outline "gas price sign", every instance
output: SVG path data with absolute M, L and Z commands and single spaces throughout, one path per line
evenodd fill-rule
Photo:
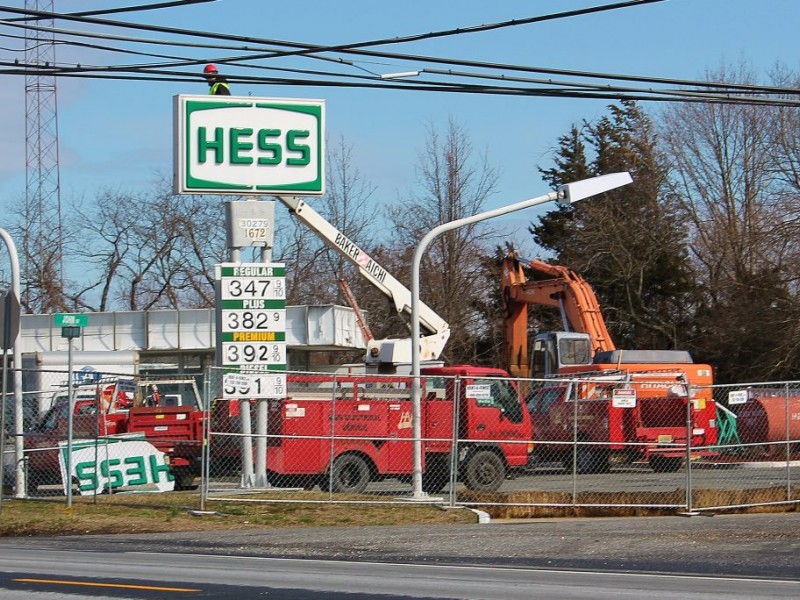
M 285 398 L 285 376 L 271 373 L 286 371 L 286 351 L 285 266 L 281 264 L 249 264 L 225 263 L 216 266 L 217 294 L 217 364 L 225 368 L 223 396 L 233 398 Z
M 286 376 L 282 374 L 254 373 L 248 372 L 243 373 L 229 372 L 223 375 L 223 397 L 228 398 L 286 398 Z

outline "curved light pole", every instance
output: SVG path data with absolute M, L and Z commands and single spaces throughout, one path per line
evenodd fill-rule
M 23 420 L 21 354 L 20 345 L 15 341 L 13 345 L 13 357 L 14 373 L 13 377 L 15 428 L 15 492 L 16 497 L 23 497 L 25 493 L 25 475 L 22 463 L 24 449 L 23 444 Z M 0 228 L 0 235 L 8 250 L 11 265 L 12 285 L 11 293 L 15 294 L 18 300 L 20 296 L 20 271 L 18 254 L 14 241 L 5 229 Z M 1 448 L 0 454 L 4 453 L 4 448 Z M 4 388 L 1 393 L 7 394 Z M 0 469 L 4 469 L 4 464 Z
M 412 384 L 412 415 L 413 461 L 412 483 L 414 499 L 422 499 L 427 496 L 422 490 L 421 398 L 420 373 L 420 350 L 418 341 L 420 336 L 419 307 L 420 267 L 422 257 L 429 244 L 440 234 L 460 227 L 553 201 L 565 206 L 575 202 L 631 183 L 632 179 L 629 173 L 623 172 L 591 178 L 559 186 L 557 191 L 492 210 L 439 225 L 426 234 L 419 243 L 415 251 L 412 266 L 411 296 Z

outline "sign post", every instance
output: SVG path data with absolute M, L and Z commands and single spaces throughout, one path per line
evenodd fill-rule
M 65 472 L 69 478 L 72 471 L 73 418 L 74 408 L 74 393 L 72 347 L 72 339 L 80 337 L 82 327 L 88 326 L 88 314 L 56 313 L 54 317 L 54 326 L 62 328 L 61 336 L 67 339 L 68 345 L 68 383 L 69 387 L 68 398 L 68 411 L 67 440 L 65 456 Z M 67 508 L 71 510 L 72 502 L 72 484 L 71 479 L 64 481 L 66 490 Z
M 286 375 L 286 354 L 285 265 L 278 263 L 227 263 L 216 266 L 217 364 L 223 368 L 222 398 L 238 399 L 242 434 L 242 487 L 254 485 L 268 487 L 266 463 L 267 399 L 285 398 L 287 390 Z M 254 469 L 250 399 L 258 400 L 258 436 L 256 447 L 257 469 Z

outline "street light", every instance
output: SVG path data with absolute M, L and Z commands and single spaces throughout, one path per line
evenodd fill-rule
M 420 350 L 418 341 L 420 336 L 419 307 L 419 273 L 422 256 L 430 243 L 440 234 L 460 227 L 553 201 L 562 206 L 567 206 L 575 202 L 632 183 L 630 173 L 622 172 L 595 177 L 559 186 L 557 191 L 503 207 L 439 225 L 426 234 L 419 243 L 414 254 L 412 266 L 411 295 L 412 385 L 412 401 L 413 468 L 412 477 L 413 499 L 422 499 L 426 497 L 422 489 L 421 397 L 420 376 Z
M 12 353 L 14 367 L 13 386 L 15 403 L 14 407 L 15 425 L 15 479 L 16 497 L 22 497 L 25 493 L 25 476 L 22 465 L 23 451 L 23 425 L 21 352 L 19 343 L 14 343 Z M 11 288 L 10 293 L 15 295 L 15 302 L 20 299 L 20 271 L 18 254 L 15 243 L 8 232 L 0 227 L 0 238 L 4 243 L 8 251 L 11 268 Z M 5 442 L 3 438 L 0 450 L 0 454 L 4 457 L 5 449 Z M 4 400 L 6 397 L 5 380 L 2 392 Z M 4 475 L 4 463 L 0 468 Z M 7 360 L 5 348 L 3 359 Z M 5 401 L 1 409 L 5 412 Z

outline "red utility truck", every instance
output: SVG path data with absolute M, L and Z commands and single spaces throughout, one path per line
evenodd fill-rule
M 690 447 L 703 449 L 692 451 L 692 456 L 713 454 L 707 448 L 717 442 L 717 429 L 710 412 L 706 410 L 707 397 L 706 393 L 693 393 L 685 383 L 687 378 L 683 372 L 649 371 L 641 373 L 630 372 L 613 375 L 563 379 L 535 390 L 528 401 L 536 441 L 535 457 L 539 462 L 557 461 L 572 469 L 573 461 L 579 473 L 607 472 L 613 456 L 625 461 L 646 460 L 655 472 L 673 472 L 679 469 L 686 455 L 686 440 L 690 439 Z M 692 379 L 702 383 L 703 378 L 696 375 Z
M 200 452 L 203 430 L 203 413 L 200 406 L 198 389 L 193 379 L 167 381 L 161 380 L 118 380 L 75 386 L 72 425 L 72 441 L 106 439 L 117 440 L 131 434 L 140 434 L 168 458 L 170 475 L 175 479 L 175 489 L 187 489 L 200 473 Z M 36 491 L 39 485 L 62 484 L 62 474 L 59 460 L 60 444 L 68 440 L 69 400 L 66 393 L 54 399 L 54 404 L 36 422 L 30 432 L 26 433 L 24 443 L 27 466 L 27 486 L 29 493 Z
M 333 492 L 362 493 L 370 482 L 393 478 L 412 481 L 412 414 L 411 379 L 404 377 L 300 375 L 289 377 L 287 398 L 270 400 L 266 465 L 269 479 L 273 485 L 312 487 L 316 485 Z M 423 447 L 423 489 L 431 494 L 441 491 L 450 479 L 454 439 L 459 439 L 455 476 L 469 488 L 478 491 L 497 491 L 510 472 L 525 467 L 532 449 L 530 417 L 514 385 L 503 370 L 468 366 L 428 367 L 423 370 L 421 412 Z

